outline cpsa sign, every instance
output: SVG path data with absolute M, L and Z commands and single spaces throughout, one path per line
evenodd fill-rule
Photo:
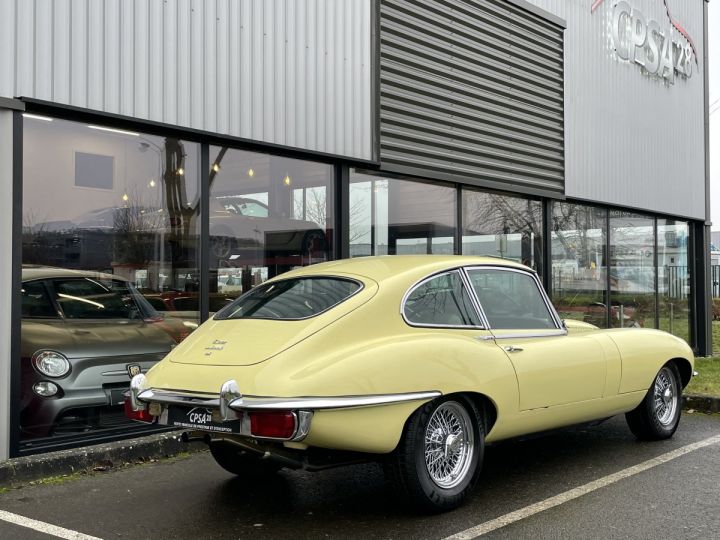
M 694 51 L 690 42 L 684 39 L 674 39 L 673 26 L 662 30 L 660 24 L 654 20 L 648 21 L 644 14 L 639 10 L 630 6 L 627 1 L 620 1 L 613 8 L 611 27 L 613 43 L 617 54 L 621 59 L 630 61 L 640 65 L 650 74 L 664 79 L 672 84 L 676 74 L 686 79 L 692 77 Z

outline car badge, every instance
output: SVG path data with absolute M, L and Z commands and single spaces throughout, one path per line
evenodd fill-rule
M 141 366 L 138 364 L 128 364 L 126 367 L 128 375 L 131 379 L 142 372 Z
M 209 347 L 205 347 L 205 351 L 204 356 L 211 356 L 214 351 L 222 351 L 227 341 L 218 339 L 215 339 Z

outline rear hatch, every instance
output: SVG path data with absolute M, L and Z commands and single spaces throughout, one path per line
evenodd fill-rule
M 172 363 L 224 366 L 246 366 L 259 363 L 271 358 L 313 335 L 363 305 L 376 294 L 378 287 L 377 282 L 362 277 L 363 288 L 340 303 L 314 316 L 297 320 L 241 318 L 220 320 L 212 319 L 206 322 L 174 350 L 168 357 Z

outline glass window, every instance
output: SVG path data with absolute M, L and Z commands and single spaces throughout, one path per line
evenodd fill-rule
M 690 342 L 690 294 L 692 287 L 688 250 L 689 240 L 689 226 L 687 222 L 667 219 L 658 219 L 657 238 L 658 251 L 657 258 L 659 313 L 659 328 L 684 339 Z
M 462 189 L 463 221 L 462 254 L 467 255 L 493 256 L 512 260 L 533 268 L 542 276 L 543 229 L 542 204 L 539 200 L 512 197 L 466 189 Z
M 291 269 L 331 259 L 334 221 L 332 211 L 334 171 L 331 165 L 221 147 L 210 147 L 211 169 L 209 174 L 210 188 L 210 295 L 221 295 L 224 299 L 237 297 L 269 279 Z M 211 309 L 225 303 L 211 300 Z
M 145 319 L 159 317 L 158 313 L 151 306 L 128 282 L 112 279 L 106 279 L 101 276 L 90 278 L 51 280 L 51 285 L 56 301 L 62 310 L 63 316 L 67 319 Z
M 23 157 L 22 300 L 20 384 L 21 449 L 86 443 L 107 435 L 135 434 L 147 428 L 125 419 L 121 394 L 129 387 L 128 363 L 137 363 L 146 371 L 197 327 L 200 145 L 182 140 L 55 119 L 43 121 L 28 117 L 23 120 Z M 51 349 L 66 356 L 71 365 L 71 373 L 55 382 L 58 390 L 52 395 L 44 395 L 34 385 L 44 379 L 28 361 L 40 349 Z M 178 311 L 171 300 L 180 294 L 196 297 L 194 309 Z
M 49 297 L 44 282 L 40 281 L 30 281 L 22 284 L 21 296 L 22 318 L 57 318 L 58 314 Z
M 490 325 L 494 329 L 547 329 L 558 328 L 542 296 L 535 279 L 526 273 L 503 270 L 483 269 L 470 269 L 468 272 L 471 282 Z
M 456 210 L 456 188 L 430 183 L 385 178 L 352 172 L 350 179 L 350 214 L 349 218 L 350 240 L 350 256 L 398 254 L 451 254 L 455 252 L 454 245 Z
M 480 321 L 462 281 L 459 272 L 451 272 L 431 278 L 415 288 L 407 298 L 403 307 L 404 316 L 409 323 L 424 325 L 453 326 L 481 326 Z
M 552 229 L 551 238 L 552 278 L 551 282 L 553 302 L 561 318 L 581 320 L 603 328 L 607 328 L 607 298 L 606 257 L 607 213 L 604 208 L 561 202 L 552 202 Z
M 655 309 L 656 297 L 654 253 L 655 249 L 655 237 L 654 220 L 649 217 L 625 211 L 610 210 L 610 263 L 609 267 L 611 295 L 610 327 L 641 327 L 656 328 L 656 320 Z
M 303 319 L 315 316 L 331 308 L 345 300 L 355 293 L 361 288 L 361 284 L 352 280 L 337 278 L 298 278 L 283 280 L 257 287 L 231 304 L 224 310 L 215 316 L 215 320 L 236 319 L 261 319 L 292 320 Z

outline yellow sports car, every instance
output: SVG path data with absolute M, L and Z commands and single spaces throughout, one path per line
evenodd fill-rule
M 333 261 L 288 272 L 248 292 L 217 313 L 146 374 L 133 377 L 125 411 L 133 419 L 188 429 L 183 439 L 205 439 L 216 461 L 227 470 L 250 480 L 286 468 L 317 470 L 361 460 L 379 460 L 404 496 L 426 511 L 440 511 L 459 506 L 475 484 L 482 466 L 484 444 L 541 431 L 598 420 L 625 412 L 631 431 L 642 440 L 671 438 L 679 423 L 682 390 L 693 375 L 694 354 L 685 342 L 665 332 L 646 329 L 600 329 L 584 322 L 560 320 L 533 270 L 501 259 L 458 256 L 389 256 Z

